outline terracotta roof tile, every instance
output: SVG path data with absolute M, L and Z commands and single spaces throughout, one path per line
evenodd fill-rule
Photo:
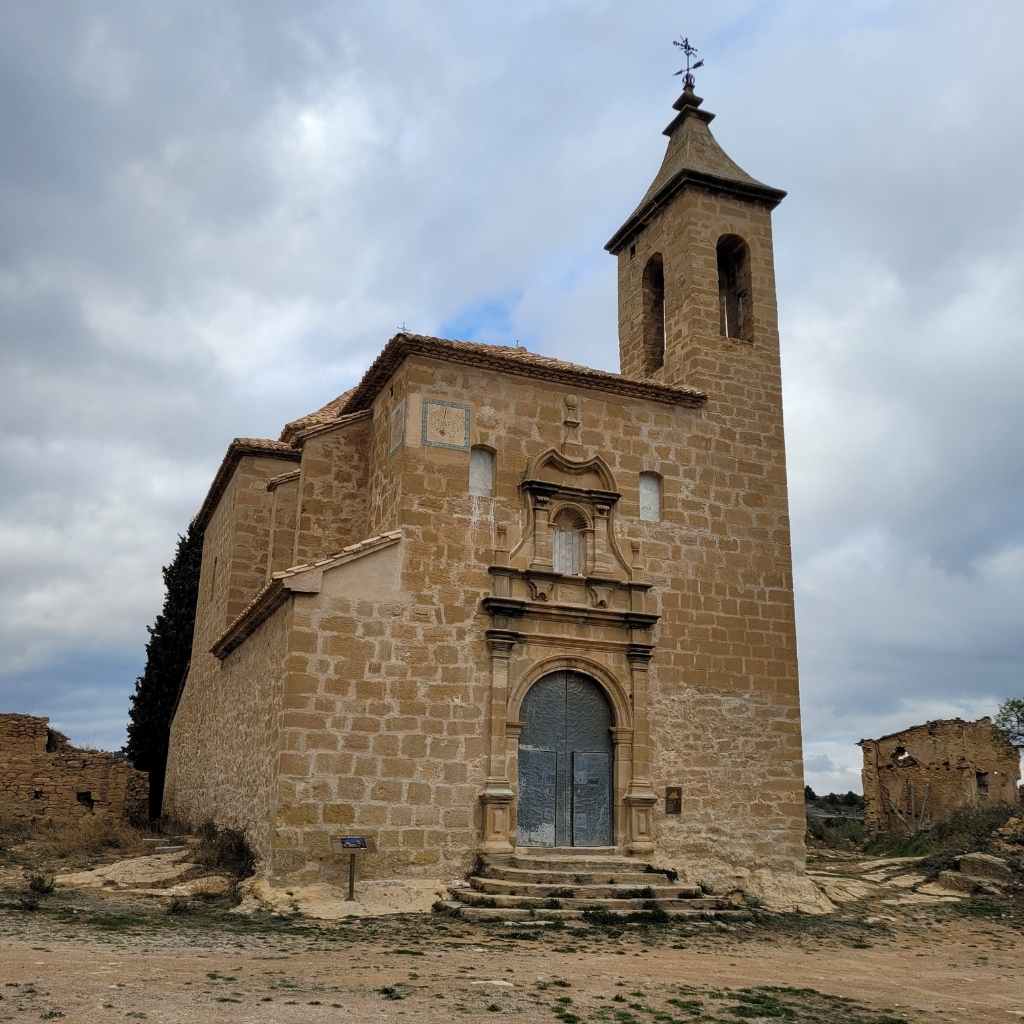
M 354 389 L 350 389 L 328 402 L 319 409 L 286 424 L 280 433 L 280 441 L 290 443 L 302 432 L 325 423 L 332 419 L 336 418 Z

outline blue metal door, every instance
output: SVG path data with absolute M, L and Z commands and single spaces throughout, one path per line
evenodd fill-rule
M 518 844 L 526 846 L 604 846 L 612 843 L 612 713 L 604 694 L 591 679 L 576 672 L 558 672 L 540 679 L 528 692 L 521 709 L 522 730 L 519 747 Z

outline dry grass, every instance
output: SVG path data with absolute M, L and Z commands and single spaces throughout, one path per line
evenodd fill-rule
M 41 827 L 33 834 L 33 844 L 40 855 L 59 859 L 93 857 L 112 850 L 128 854 L 144 851 L 143 834 L 122 819 L 102 814 L 92 816 L 85 816 L 79 821 L 72 824 L 53 824 Z

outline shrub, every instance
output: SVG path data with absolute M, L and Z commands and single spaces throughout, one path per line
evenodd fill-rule
M 35 911 L 39 908 L 41 901 L 40 895 L 30 890 L 27 890 L 19 896 L 19 904 L 22 910 L 29 912 Z
M 991 843 L 994 832 L 1020 811 L 1012 805 L 994 805 L 965 809 L 954 813 L 928 830 L 908 836 L 880 835 L 868 842 L 865 848 L 868 853 L 885 856 L 923 856 L 936 859 L 936 863 L 953 856 L 987 849 Z
M 52 873 L 42 872 L 29 874 L 28 885 L 28 890 L 39 896 L 43 896 L 51 894 L 55 888 L 55 878 Z
M 206 822 L 199 830 L 199 840 L 194 853 L 194 859 L 199 864 L 227 872 L 239 878 L 244 878 L 255 874 L 256 855 L 250 846 L 243 830 L 235 828 L 220 828 L 212 822 Z
M 818 843 L 827 847 L 841 849 L 858 846 L 864 841 L 864 825 L 861 819 L 843 817 L 827 818 L 816 816 L 807 816 L 807 831 L 809 836 Z

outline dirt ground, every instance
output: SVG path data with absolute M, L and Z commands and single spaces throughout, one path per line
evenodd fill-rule
M 795 1024 L 1000 1024 L 1024 1021 L 1024 897 L 928 895 L 928 885 L 908 860 L 866 861 L 854 854 L 822 853 L 810 872 L 838 904 L 836 912 L 825 916 L 781 915 L 754 910 L 750 922 L 566 923 L 546 928 L 473 923 L 427 912 L 345 918 L 323 913 L 323 900 L 244 900 L 241 906 L 228 877 L 199 877 L 189 853 L 124 859 L 125 851 L 57 856 L 31 844 L 0 850 L 0 1023 L 51 1020 L 79 1023 L 145 1021 L 155 1024 L 276 1024 L 334 1022 L 501 1020 L 574 1024 L 726 1024 L 791 1022 Z M 41 867 L 57 874 L 56 890 L 29 899 L 25 883 Z M 405 910 L 427 905 L 430 886 L 400 895 Z M 327 920 L 306 916 L 316 906 Z M 246 902 L 262 908 L 244 914 Z
M 492 1020 L 586 1022 L 792 1021 L 879 1024 L 952 1022 L 995 1024 L 1024 1021 L 1024 982 L 1020 968 L 1024 920 L 981 901 L 895 908 L 888 922 L 848 908 L 827 917 L 758 915 L 754 922 L 717 926 L 710 923 L 604 927 L 573 924 L 536 933 L 502 924 L 480 925 L 424 914 L 314 924 L 294 916 L 233 914 L 208 902 L 179 913 L 112 893 L 80 892 L 48 895 L 36 911 L 24 911 L 9 890 L 0 894 L 0 1021 L 64 1020 L 84 1024 L 112 1021 L 189 1022 L 327 1022 Z

